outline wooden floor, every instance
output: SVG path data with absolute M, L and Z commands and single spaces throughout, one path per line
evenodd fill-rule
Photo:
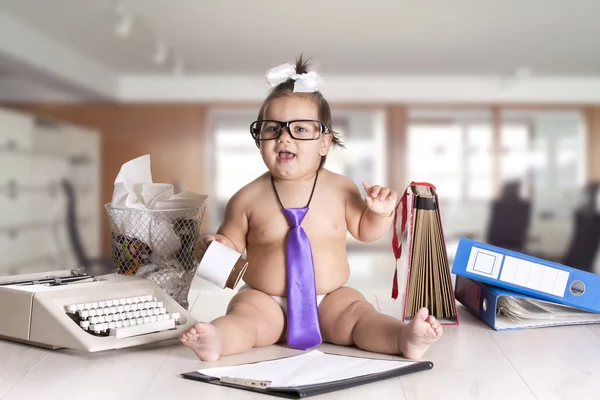
M 353 399 L 377 398 L 388 399 L 545 399 L 600 399 L 600 326 L 572 326 L 510 332 L 495 332 L 460 307 L 460 326 L 446 327 L 444 335 L 424 357 L 435 364 L 432 370 L 317 397 Z M 90 354 L 65 350 L 53 351 L 0 340 L 0 400 L 43 399 L 189 399 L 255 399 L 268 398 L 263 395 L 183 379 L 178 374 L 202 368 L 271 359 L 298 353 L 283 346 L 274 346 L 254 350 L 242 355 L 228 357 L 214 363 L 202 363 L 187 349 L 174 340 L 144 347 Z M 210 320 L 222 314 L 232 293 L 223 291 L 194 291 L 190 295 L 192 314 L 200 320 Z M 371 302 L 382 312 L 398 317 L 401 305 L 390 299 L 389 293 L 366 293 Z M 391 357 L 366 353 L 356 349 L 323 345 L 321 351 L 343 354 Z

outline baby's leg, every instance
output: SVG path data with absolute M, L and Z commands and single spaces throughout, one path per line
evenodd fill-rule
M 221 356 L 241 353 L 249 350 L 253 347 L 259 347 L 273 344 L 282 339 L 284 324 L 284 315 L 282 309 L 269 295 L 254 289 L 249 289 L 235 295 L 229 305 L 226 315 L 215 320 L 210 323 L 198 323 L 180 336 L 182 343 L 193 350 L 202 361 L 215 361 Z
M 401 354 L 408 359 L 418 359 L 422 357 L 431 344 L 437 340 L 442 334 L 442 328 L 440 324 L 433 316 L 428 316 L 427 309 L 421 309 L 417 317 L 408 324 L 390 316 L 377 312 L 373 306 L 356 290 L 347 287 L 343 287 L 327 295 L 319 306 L 319 318 L 324 341 L 340 345 L 355 345 L 360 348 L 368 351 L 389 354 Z

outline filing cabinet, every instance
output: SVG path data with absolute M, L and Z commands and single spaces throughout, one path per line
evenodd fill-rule
M 57 121 L 44 120 L 25 113 L 0 108 L 0 275 L 35 272 L 68 268 L 75 268 L 77 263 L 73 254 L 66 230 L 66 198 L 61 185 L 62 179 L 68 179 L 75 186 L 78 224 L 86 252 L 92 255 L 100 254 L 100 219 L 103 215 L 100 205 L 99 169 L 100 151 L 100 133 L 94 130 Z

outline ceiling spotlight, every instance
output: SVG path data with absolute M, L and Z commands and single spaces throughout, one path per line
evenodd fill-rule
M 122 18 L 115 27 L 115 35 L 119 37 L 124 38 L 128 37 L 131 33 L 133 26 L 133 18 L 130 16 Z
M 114 30 L 115 36 L 123 38 L 128 37 L 131 33 L 133 26 L 133 18 L 131 14 L 122 6 L 118 5 L 115 10 L 119 18 Z
M 167 58 L 168 53 L 168 49 L 164 42 L 158 41 L 156 44 L 156 48 L 155 52 L 153 56 L 153 62 L 160 65 L 160 64 L 164 64 Z

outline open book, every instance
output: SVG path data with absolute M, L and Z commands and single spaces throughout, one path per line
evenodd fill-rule
M 434 364 L 426 361 L 408 361 L 384 360 L 327 354 L 316 350 L 296 356 L 261 362 L 228 367 L 209 368 L 182 374 L 184 378 L 245 390 L 253 391 L 280 397 L 295 398 L 302 398 L 349 388 L 373 382 L 431 369 Z
M 436 317 L 442 324 L 458 323 L 456 304 L 454 296 L 440 213 L 438 197 L 433 187 L 415 184 L 411 186 L 413 199 L 410 203 L 412 208 L 410 214 L 412 220 L 409 233 L 409 269 L 406 293 L 404 319 L 408 320 L 413 318 L 421 307 L 428 308 L 430 314 Z

